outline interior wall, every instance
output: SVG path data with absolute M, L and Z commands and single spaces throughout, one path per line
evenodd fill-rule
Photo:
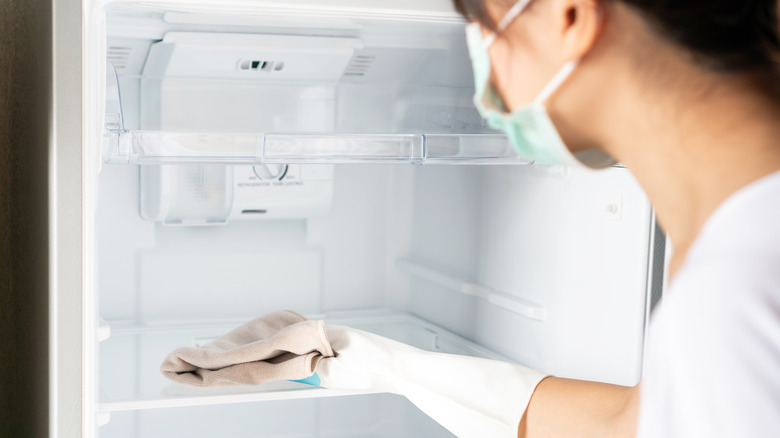
M 412 258 L 463 280 L 543 307 L 544 320 L 532 319 L 477 298 L 454 291 L 422 278 L 412 279 L 411 306 L 412 312 L 522 363 L 557 375 L 632 384 L 639 380 L 647 286 L 651 210 L 648 201 L 628 171 L 616 168 L 601 172 L 577 171 L 537 166 L 508 167 L 479 167 L 467 172 L 452 168 L 423 169 L 417 177 Z M 610 208 L 617 208 L 619 214 L 609 213 Z M 455 195 L 442 200 L 443 193 Z
M 389 306 L 386 291 L 389 284 L 396 281 L 389 272 L 387 252 L 392 248 L 405 247 L 402 224 L 407 216 L 403 208 L 390 208 L 389 196 L 411 200 L 410 182 L 399 183 L 391 166 L 337 166 L 334 173 L 334 194 L 332 207 L 326 215 L 310 219 L 233 221 L 223 226 L 165 226 L 142 219 L 139 214 L 139 167 L 105 165 L 101 176 L 97 217 L 100 308 L 103 319 L 154 322 L 242 320 L 286 307 L 308 315 L 327 311 L 378 308 Z
M 540 167 L 453 166 L 407 167 L 377 166 L 336 166 L 333 206 L 327 215 L 307 220 L 236 221 L 221 227 L 168 227 L 142 220 L 138 214 L 138 168 L 126 166 L 106 166 L 101 179 L 99 222 L 99 246 L 101 315 L 108 320 L 126 319 L 149 322 L 243 320 L 286 307 L 308 314 L 387 307 L 413 313 L 522 363 L 559 375 L 631 384 L 639 377 L 645 312 L 651 211 L 646 199 L 626 169 L 613 169 L 599 173 L 551 170 Z M 485 301 L 406 274 L 395 265 L 398 258 L 407 258 L 467 282 L 543 307 L 544 321 L 531 319 Z M 604 209 L 619 200 L 619 220 Z

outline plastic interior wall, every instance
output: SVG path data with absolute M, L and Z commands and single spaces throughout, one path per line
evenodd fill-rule
M 384 394 L 333 397 L 327 390 L 284 386 L 194 389 L 164 381 L 157 368 L 167 353 L 177 346 L 202 344 L 246 320 L 285 308 L 316 318 L 350 321 L 430 350 L 512 360 L 560 376 L 634 385 L 640 378 L 655 228 L 650 204 L 627 169 L 616 167 L 600 172 L 528 164 L 515 155 L 505 138 L 486 127 L 471 103 L 473 88 L 462 23 L 448 1 L 228 1 L 221 3 L 172 1 L 108 2 L 94 23 L 93 36 L 105 25 L 104 53 L 92 53 L 89 60 L 99 121 L 90 127 L 95 155 L 90 163 L 99 178 L 89 192 L 95 195 L 95 261 L 98 346 L 95 436 L 108 437 L 186 436 L 451 437 L 399 396 Z
M 137 167 L 110 166 L 102 172 L 99 206 L 100 308 L 104 320 L 144 323 L 194 323 L 245 319 L 289 307 L 305 314 L 364 309 L 385 308 L 411 312 L 517 360 L 560 375 L 632 384 L 638 380 L 645 312 L 651 215 L 649 204 L 627 170 L 618 168 L 596 173 L 536 167 L 447 167 L 415 168 L 362 165 L 335 168 L 333 204 L 327 215 L 306 219 L 231 222 L 224 226 L 170 227 L 142 219 L 138 212 L 139 180 Z

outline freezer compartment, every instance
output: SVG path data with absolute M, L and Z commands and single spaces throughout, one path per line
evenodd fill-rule
M 191 407 L 138 411 L 111 412 L 109 422 L 100 428 L 100 438 L 152 438 L 165 437 L 210 438 L 214 437 L 235 438 L 241 437 L 274 438 L 403 438 L 414 437 L 437 438 L 452 438 L 452 434 L 429 418 L 401 396 L 385 394 L 342 397 Z
M 260 401 L 303 399 L 362 394 L 362 392 L 331 390 L 293 382 L 276 382 L 255 386 L 246 385 L 223 388 L 198 388 L 174 383 L 164 378 L 159 369 L 160 364 L 171 351 L 183 346 L 201 346 L 240 325 L 242 321 L 219 324 L 135 325 L 111 324 L 111 337 L 100 344 L 100 362 L 101 366 L 100 385 L 101 394 L 99 408 L 100 412 L 107 412 L 224 404 Z M 500 359 L 506 359 L 491 351 L 468 341 L 444 329 L 407 314 L 381 311 L 345 314 L 313 315 L 311 319 L 325 319 L 327 324 L 349 326 L 378 334 L 430 351 Z
M 256 20 L 225 14 L 204 15 L 203 11 L 173 11 L 140 6 L 114 6 L 107 9 L 108 48 L 105 91 L 106 109 L 102 127 L 104 162 L 148 164 L 171 163 L 251 164 L 262 163 L 471 163 L 523 164 L 504 135 L 489 128 L 472 103 L 473 80 L 461 21 L 446 12 L 427 16 L 425 23 L 383 13 L 341 17 L 325 16 L 310 24 L 306 12 L 269 12 L 265 3 L 257 1 Z M 265 14 L 279 16 L 271 21 Z

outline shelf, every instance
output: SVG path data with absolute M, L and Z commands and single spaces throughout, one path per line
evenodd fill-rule
M 236 327 L 241 321 L 228 324 L 204 325 L 139 326 L 112 324 L 111 337 L 100 344 L 100 385 L 101 393 L 99 411 L 106 412 L 222 404 L 259 401 L 303 399 L 362 394 L 363 392 L 330 390 L 292 382 L 275 382 L 254 386 L 247 385 L 224 388 L 196 388 L 170 382 L 159 372 L 159 365 L 169 352 L 181 346 L 197 346 L 216 338 Z M 439 327 L 407 314 L 392 313 L 381 311 L 357 313 L 332 317 L 312 316 L 311 319 L 325 319 L 327 324 L 345 325 L 374 333 L 412 345 L 425 350 L 507 360 L 500 356 Z
M 423 436 L 427 438 L 455 438 L 452 434 L 427 416 L 403 397 L 389 394 L 374 394 L 352 397 L 334 397 L 305 400 L 278 401 L 271 403 L 258 402 L 224 405 L 217 405 L 102 413 L 110 421 L 100 428 L 100 438 L 134 438 L 167 437 L 206 438 L 222 437 L 247 438 L 403 438 L 411 436 Z
M 111 63 L 106 66 L 105 114 L 102 139 L 103 162 L 110 164 L 346 164 L 369 163 L 404 164 L 529 164 L 518 156 L 506 136 L 488 129 L 471 102 L 470 90 L 459 87 L 434 87 L 426 92 L 408 92 L 404 98 L 389 94 L 376 102 L 362 96 L 378 93 L 377 86 L 364 85 L 357 92 L 330 76 L 318 79 L 318 85 L 311 85 L 311 79 L 276 84 L 273 75 L 260 75 L 261 81 L 248 81 L 226 61 L 218 63 L 225 71 L 220 79 L 202 78 L 193 83 L 194 79 L 181 76 L 181 71 L 199 70 L 187 63 L 174 69 L 167 57 L 163 62 L 150 55 L 145 72 L 131 88 L 134 97 L 125 100 L 119 76 Z M 246 105 L 240 92 L 221 96 L 232 87 L 251 92 L 257 102 L 276 101 L 273 105 Z M 218 59 L 232 53 L 214 36 L 213 58 Z M 187 96 L 199 93 L 207 94 L 212 100 L 186 103 Z M 337 100 L 341 85 L 348 88 L 349 106 Z M 176 119 L 175 128 L 161 127 L 162 120 Z M 131 114 L 145 122 L 126 123 L 126 114 Z M 298 76 L 318 71 L 312 67 L 299 72 Z M 163 65 L 174 72 L 157 72 Z M 203 37 L 196 34 L 185 34 L 200 41 Z M 180 54 L 183 59 L 193 63 L 192 57 Z M 204 67 L 204 75 L 217 75 Z M 291 54 L 284 54 L 278 59 L 290 59 Z M 183 38 L 179 34 L 167 38 Z M 157 50 L 152 54 L 171 51 Z
M 500 135 L 482 134 L 305 134 L 270 133 L 266 134 L 211 134 L 173 133 L 117 130 L 104 132 L 105 163 L 114 164 L 185 164 L 190 163 L 213 164 L 343 164 L 366 163 L 409 164 L 528 164 L 528 162 L 518 157 L 505 137 Z

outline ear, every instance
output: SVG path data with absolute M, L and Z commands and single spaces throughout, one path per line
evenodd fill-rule
M 557 31 L 559 42 L 560 54 L 563 58 L 562 61 L 570 61 L 581 58 L 590 51 L 603 27 L 604 13 L 604 8 L 601 0 L 554 0 L 553 13 L 554 27 Z

